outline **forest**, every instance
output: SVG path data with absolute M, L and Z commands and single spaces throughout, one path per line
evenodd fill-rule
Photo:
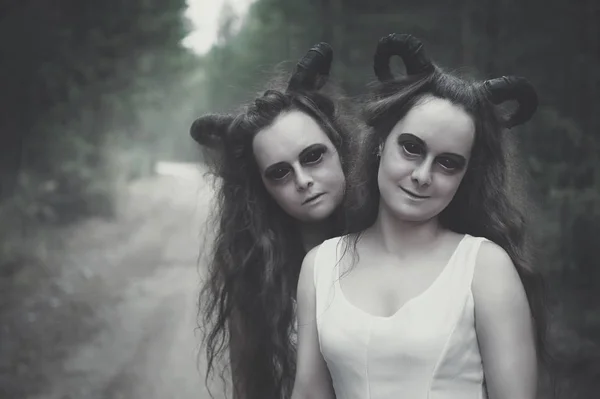
M 600 6 L 596 0 L 523 0 L 394 1 L 390 0 L 256 0 L 242 17 L 227 2 L 220 12 L 218 40 L 206 54 L 195 54 L 180 44 L 193 27 L 182 16 L 187 6 L 185 0 L 56 0 L 51 2 L 3 0 L 0 7 L 0 104 L 3 116 L 0 120 L 0 288 L 9 287 L 22 272 L 43 257 L 43 242 L 56 228 L 96 216 L 113 218 L 124 188 L 129 182 L 152 175 L 157 160 L 203 162 L 189 139 L 189 127 L 194 118 L 206 113 L 233 111 L 260 92 L 271 78 L 290 69 L 311 45 L 324 40 L 335 50 L 331 80 L 350 96 L 360 96 L 375 79 L 371 62 L 378 38 L 393 32 L 413 34 L 422 40 L 429 56 L 447 70 L 466 71 L 481 79 L 513 74 L 525 76 L 537 89 L 541 104 L 532 122 L 509 133 L 519 135 L 524 164 L 538 208 L 533 227 L 540 244 L 540 266 L 547 280 L 552 322 L 551 339 L 557 357 L 556 370 L 564 379 L 563 398 L 593 398 L 600 389 L 600 171 Z M 10 301 L 2 301 L 0 315 Z M 397 59 L 398 74 L 403 70 Z

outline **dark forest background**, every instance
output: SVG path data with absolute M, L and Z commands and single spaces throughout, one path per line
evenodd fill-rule
M 192 26 L 181 16 L 186 8 L 185 0 L 16 0 L 0 2 L 0 279 L 4 290 L 44 255 L 34 244 L 60 227 L 94 216 L 113 218 L 124 187 L 132 181 L 150 176 L 157 160 L 198 161 L 198 157 L 187 131 L 194 118 L 204 113 L 230 111 L 254 96 L 282 65 L 289 69 L 310 46 L 319 41 L 328 41 L 335 51 L 332 78 L 348 95 L 360 95 L 374 78 L 371 59 L 378 39 L 392 32 L 411 33 L 423 40 L 428 54 L 447 70 L 466 70 L 483 79 L 511 74 L 526 76 L 538 90 L 541 105 L 532 122 L 518 129 L 527 169 L 541 213 L 533 227 L 541 241 L 542 267 L 550 288 L 553 344 L 560 358 L 559 371 L 566 376 L 563 398 L 596 398 L 600 393 L 600 150 L 600 3 L 596 0 L 453 0 L 449 1 L 385 0 L 256 0 L 243 21 L 226 5 L 221 11 L 218 43 L 206 54 L 197 56 L 180 45 Z M 0 314 L 11 302 L 1 302 Z

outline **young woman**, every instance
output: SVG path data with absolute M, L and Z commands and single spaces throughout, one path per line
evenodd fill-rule
M 207 381 L 229 348 L 234 397 L 256 399 L 289 397 L 295 372 L 295 297 L 301 263 L 306 252 L 326 239 L 344 233 L 344 220 L 339 211 L 346 189 L 345 173 L 348 167 L 348 158 L 361 124 L 343 112 L 341 100 L 322 92 L 332 62 L 332 51 L 327 44 L 321 43 L 311 49 L 299 63 L 287 86 L 280 90 L 268 90 L 237 116 L 208 115 L 196 120 L 191 129 L 192 137 L 203 146 L 212 148 L 217 161 L 212 164 L 219 179 L 217 216 L 218 220 L 213 252 L 208 267 L 208 278 L 200 296 L 201 326 L 205 332 L 206 353 L 208 360 Z
M 356 197 L 362 230 L 355 234 L 330 239 L 309 252 L 304 260 L 298 286 L 298 358 L 296 379 L 292 398 L 383 399 L 409 398 L 414 399 L 535 399 L 539 356 L 543 351 L 544 319 L 539 275 L 532 269 L 525 210 L 516 207 L 524 194 L 514 188 L 510 146 L 511 136 L 504 130 L 526 122 L 537 109 L 537 97 L 531 85 L 522 78 L 505 77 L 480 83 L 464 80 L 444 72 L 425 57 L 422 44 L 412 36 L 393 34 L 379 41 L 374 65 L 380 84 L 366 103 L 367 123 L 374 129 L 367 137 L 363 152 L 357 159 L 359 175 L 348 178 L 363 189 L 360 196 Z M 389 70 L 389 58 L 398 54 L 406 64 L 407 76 L 394 78 Z M 519 104 L 515 112 L 503 119 L 497 105 L 513 99 Z

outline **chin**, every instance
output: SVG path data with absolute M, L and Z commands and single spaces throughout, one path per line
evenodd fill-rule
M 422 215 L 409 215 L 403 214 L 405 215 L 398 215 L 398 219 L 404 222 L 419 224 L 421 224 L 425 223 L 429 221 L 433 218 L 429 215 L 424 216 Z
M 323 205 L 321 208 L 313 209 L 309 212 L 305 214 L 299 219 L 304 222 L 309 222 L 313 223 L 317 222 L 321 222 L 329 218 L 333 214 L 335 209 L 333 206 L 327 205 L 328 206 Z
M 415 212 L 411 212 L 401 211 L 392 210 L 392 214 L 396 219 L 407 222 L 412 222 L 416 223 L 420 222 L 424 222 L 429 219 L 430 219 L 429 215 L 424 215 L 420 213 Z
M 413 223 L 421 223 L 426 222 L 438 215 L 434 212 L 430 211 L 411 207 L 400 206 L 396 205 L 397 206 L 388 207 L 389 214 L 395 218 L 401 221 Z

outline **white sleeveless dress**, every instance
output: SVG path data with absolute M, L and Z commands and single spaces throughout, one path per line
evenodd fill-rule
M 344 296 L 339 283 L 339 260 L 343 250 L 343 244 L 340 237 L 329 239 L 320 246 L 316 255 L 314 279 L 316 298 L 317 326 L 321 351 L 329 369 L 337 399 L 487 399 L 482 364 L 475 330 L 474 303 L 471 286 L 478 249 L 485 239 L 466 235 L 461 241 L 442 272 L 425 292 L 410 300 L 390 317 L 374 316 L 352 305 Z

